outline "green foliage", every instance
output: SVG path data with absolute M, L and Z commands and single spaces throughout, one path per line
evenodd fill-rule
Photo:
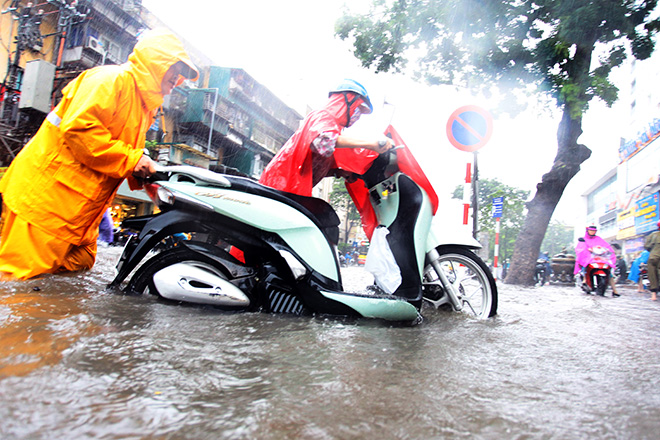
M 526 211 L 525 204 L 531 192 L 511 187 L 502 183 L 497 179 L 480 179 L 478 183 L 478 203 L 479 207 L 478 228 L 481 232 L 488 232 L 490 241 L 490 259 L 494 254 L 495 230 L 496 222 L 492 215 L 492 199 L 498 197 L 504 197 L 503 214 L 500 220 L 499 255 L 500 259 L 510 258 L 513 252 L 515 242 L 522 227 Z M 464 186 L 460 185 L 454 189 L 453 198 L 462 199 Z
M 574 228 L 572 227 L 557 221 L 551 221 L 548 226 L 541 248 L 543 252 L 547 251 L 551 257 L 563 251 L 565 251 L 570 254 L 574 253 Z
M 407 60 L 414 60 L 417 68 L 413 75 L 432 84 L 452 84 L 467 87 L 488 97 L 496 86 L 508 113 L 524 109 L 524 99 L 516 106 L 509 105 L 521 94 L 531 90 L 552 97 L 560 108 L 568 106 L 572 117 L 577 118 L 586 110 L 590 100 L 597 96 L 610 106 L 617 98 L 618 89 L 609 81 L 609 73 L 626 58 L 624 47 L 629 42 L 634 58 L 645 59 L 652 53 L 654 46 L 652 37 L 660 26 L 660 19 L 648 19 L 657 4 L 657 0 L 601 0 L 597 1 L 553 0 L 392 0 L 374 0 L 369 13 L 364 15 L 345 14 L 336 24 L 336 33 L 340 38 L 352 40 L 354 53 L 364 66 L 382 72 L 405 69 Z M 609 54 L 592 63 L 592 56 L 597 45 L 609 49 Z
M 158 146 L 158 142 L 154 141 L 150 141 L 149 140 L 145 141 L 145 148 L 147 148 L 149 152 L 149 156 L 153 159 L 158 156 L 158 152 L 159 148 Z
M 350 232 L 352 228 L 360 224 L 360 216 L 345 186 L 343 179 L 334 178 L 333 183 L 333 188 L 329 198 L 329 202 L 343 221 L 344 226 L 343 237 L 339 237 L 341 242 L 346 243 Z
M 478 229 L 483 232 L 488 232 L 490 243 L 490 258 L 494 256 L 495 220 L 492 216 L 492 199 L 498 197 L 504 197 L 503 214 L 500 220 L 500 250 L 499 255 L 500 259 L 510 258 L 513 252 L 515 242 L 522 228 L 526 211 L 525 205 L 531 192 L 511 187 L 502 183 L 497 179 L 483 179 L 478 181 L 478 200 L 479 206 Z M 549 252 L 551 257 L 566 248 L 570 254 L 574 249 L 573 237 L 574 233 L 572 227 L 557 221 L 552 221 L 548 226 L 541 250 Z M 455 188 L 452 198 L 463 199 L 463 184 Z
M 534 199 L 527 204 L 529 211 L 522 230 L 528 235 L 516 244 L 516 251 L 507 279 L 522 284 L 531 282 L 535 260 L 551 215 L 566 186 L 592 152 L 577 141 L 582 131 L 582 117 L 592 99 L 599 98 L 609 106 L 617 100 L 618 90 L 609 79 L 612 69 L 621 65 L 628 55 L 627 46 L 636 59 L 646 59 L 654 49 L 654 36 L 660 27 L 660 20 L 655 13 L 657 0 L 374 0 L 370 12 L 361 16 L 347 15 L 336 23 L 336 35 L 353 42 L 353 50 L 364 66 L 374 68 L 379 72 L 405 69 L 407 60 L 414 69 L 413 75 L 432 84 L 450 84 L 467 88 L 486 97 L 497 98 L 501 103 L 494 113 L 506 112 L 514 115 L 525 109 L 529 95 L 535 94 L 538 102 L 554 102 L 563 114 L 557 133 L 558 150 L 552 169 L 544 176 Z M 504 241 L 501 233 L 501 254 L 508 252 L 506 237 Z

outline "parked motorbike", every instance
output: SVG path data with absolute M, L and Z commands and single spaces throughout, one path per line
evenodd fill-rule
M 552 278 L 554 282 L 573 283 L 574 281 L 575 256 L 562 251 L 562 252 L 553 256 L 551 260 Z
M 343 288 L 337 251 L 339 219 L 332 207 L 321 199 L 300 196 L 272 189 L 245 177 L 214 173 L 208 170 L 186 166 L 164 167 L 145 184 L 145 191 L 161 210 L 159 214 L 128 219 L 122 225 L 140 234 L 128 241 L 117 265 L 118 272 L 110 287 L 117 288 L 132 274 L 125 290 L 136 293 L 151 293 L 174 301 L 212 305 L 227 310 L 258 311 L 304 315 L 325 315 L 352 316 L 414 323 L 420 320 L 419 309 L 404 298 L 389 294 L 345 292 Z M 471 236 L 461 237 L 455 231 L 431 226 L 434 217 L 428 186 L 426 190 L 399 169 L 397 157 L 408 147 L 398 147 L 374 159 L 368 186 L 379 224 L 387 226 L 408 213 L 399 208 L 405 201 L 399 196 L 401 185 L 416 185 L 421 189 L 423 201 L 414 231 L 415 250 L 423 283 L 424 302 L 436 308 L 448 305 L 455 311 L 463 311 L 480 318 L 496 315 L 498 296 L 496 284 L 486 265 L 473 251 L 481 246 Z M 189 234 L 192 238 L 161 252 L 139 265 L 165 237 L 182 232 Z M 416 176 L 423 175 L 417 163 Z
M 599 295 L 604 296 L 610 281 L 612 265 L 611 260 L 611 253 L 607 248 L 600 246 L 595 246 L 589 249 L 592 256 L 591 260 L 587 266 L 580 273 L 576 279 L 584 291 L 589 294 L 595 293 Z
M 544 259 L 537 259 L 535 267 L 535 286 L 542 286 L 546 283 L 547 275 L 547 261 Z

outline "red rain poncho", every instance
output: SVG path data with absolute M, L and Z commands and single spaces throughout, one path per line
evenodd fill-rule
M 284 191 L 311 197 L 312 189 L 324 175 L 316 181 L 313 177 L 311 144 L 320 134 L 330 132 L 340 134 L 345 125 L 347 108 L 342 94 L 332 95 L 325 108 L 312 112 L 306 117 L 301 126 L 287 142 L 264 170 L 259 183 Z M 390 125 L 385 132 L 395 145 L 404 147 L 398 150 L 397 155 L 400 169 L 422 187 L 430 198 L 434 215 L 438 207 L 438 198 L 430 183 L 410 151 L 394 128 Z M 337 148 L 328 160 L 332 162 L 328 168 L 339 169 L 360 175 L 365 173 L 378 156 L 376 152 L 367 149 Z M 352 183 L 346 182 L 347 189 L 359 212 L 366 235 L 370 239 L 377 224 L 375 213 L 370 203 L 368 189 L 361 179 Z
M 325 176 L 320 176 L 314 181 L 312 162 L 312 151 L 311 144 L 315 139 L 325 133 L 330 136 L 338 137 L 345 127 L 347 118 L 347 109 L 343 94 L 333 94 L 324 108 L 310 113 L 303 121 L 298 129 L 270 162 L 264 171 L 260 179 L 260 183 L 276 189 L 304 196 L 311 196 L 313 187 Z M 324 159 L 317 155 L 317 160 L 329 160 L 328 168 L 335 168 L 332 156 Z M 353 107 L 360 105 L 361 100 L 357 100 Z
M 431 184 L 414 157 L 397 131 L 390 124 L 384 134 L 391 139 L 395 146 L 404 148 L 397 149 L 397 157 L 399 169 L 408 176 L 424 190 L 430 199 L 433 215 L 437 212 L 439 203 L 438 198 Z M 346 182 L 346 187 L 360 214 L 363 227 L 366 235 L 370 240 L 374 229 L 378 226 L 375 213 L 369 199 L 369 191 L 362 180 L 358 180 L 352 183 Z M 378 155 L 374 151 L 359 149 L 337 149 L 334 155 L 337 167 L 358 174 L 363 174 Z

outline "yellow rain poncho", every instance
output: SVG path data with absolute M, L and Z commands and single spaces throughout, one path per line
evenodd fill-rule
M 17 156 L 0 183 L 0 188 L 5 206 L 5 222 L 0 249 L 0 271 L 24 279 L 43 273 L 87 268 L 94 264 L 99 222 L 124 178 L 128 178 L 130 187 L 135 190 L 139 185 L 131 175 L 143 152 L 146 134 L 156 110 L 163 102 L 162 81 L 168 69 L 178 62 L 184 62 L 185 75 L 196 80 L 198 73 L 177 37 L 166 31 L 147 31 L 137 44 L 127 63 L 117 66 L 98 67 L 84 72 L 64 88 L 62 101 L 48 116 L 34 137 Z M 41 233 L 52 237 L 50 249 L 43 249 Z M 76 264 L 81 248 L 89 257 Z

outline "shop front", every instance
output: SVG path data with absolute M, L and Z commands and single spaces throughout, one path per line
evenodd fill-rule
M 110 208 L 114 227 L 118 229 L 125 218 L 137 216 L 148 215 L 154 213 L 155 206 L 143 190 L 131 191 L 126 180 L 121 185 L 116 195 Z
M 624 255 L 630 260 L 636 258 L 644 249 L 644 242 L 648 234 L 657 230 L 657 225 L 660 218 L 659 205 L 660 194 L 656 192 L 634 202 L 632 207 L 620 212 L 617 216 L 618 232 L 617 239 L 622 241 L 623 245 L 622 250 Z

